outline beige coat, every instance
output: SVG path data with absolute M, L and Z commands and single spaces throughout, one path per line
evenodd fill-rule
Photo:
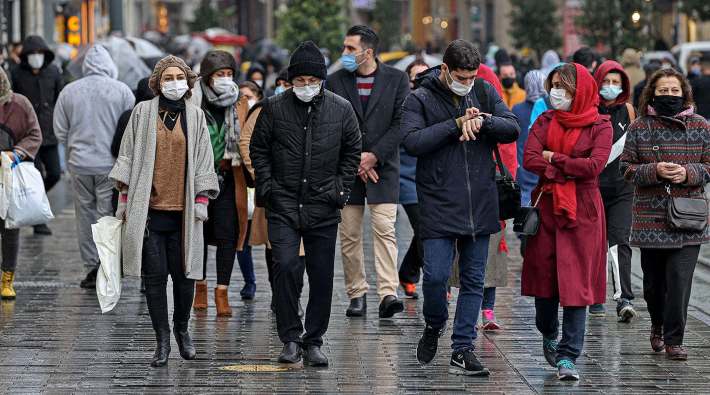
M 128 276 L 141 276 L 142 249 L 151 192 L 155 156 L 158 113 L 158 97 L 151 100 L 139 103 L 133 110 L 122 140 L 118 158 L 109 176 L 112 180 L 128 186 L 128 199 L 124 224 L 122 249 L 123 257 L 123 271 Z M 195 218 L 194 201 L 199 193 L 213 199 L 217 197 L 219 190 L 217 177 L 213 167 L 213 157 L 210 140 L 204 113 L 200 108 L 188 103 L 186 109 L 187 137 L 187 152 L 185 198 L 185 209 L 183 217 L 184 268 L 187 279 L 203 279 L 203 223 Z

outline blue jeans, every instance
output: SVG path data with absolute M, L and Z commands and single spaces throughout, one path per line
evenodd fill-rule
M 477 337 L 476 324 L 480 311 L 482 299 L 489 240 L 489 235 L 474 237 L 458 237 L 460 290 L 458 296 L 452 338 L 452 350 L 457 351 L 474 348 L 473 343 Z M 423 310 L 425 321 L 430 327 L 438 329 L 445 327 L 448 317 L 447 289 L 455 253 L 457 238 L 450 238 L 423 239 L 424 255 L 423 280 L 422 286 L 424 298 Z
M 493 310 L 495 305 L 496 293 L 496 287 L 488 287 L 484 288 L 482 304 L 482 310 Z
M 564 359 L 568 359 L 574 363 L 581 354 L 584 342 L 586 321 L 586 306 L 582 307 L 563 307 L 563 320 L 562 337 L 559 343 L 557 351 L 557 362 Z M 537 328 L 546 339 L 557 340 L 559 333 L 559 321 L 558 317 L 559 299 L 557 296 L 552 298 L 535 298 L 536 318 L 536 324 Z
M 242 251 L 238 251 L 236 254 L 237 258 L 240 268 L 245 284 L 255 284 L 255 277 L 253 260 L 252 255 L 252 247 L 248 245 L 245 245 Z

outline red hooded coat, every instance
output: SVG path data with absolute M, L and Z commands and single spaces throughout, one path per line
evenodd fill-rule
M 559 296 L 561 306 L 585 306 L 604 302 L 606 295 L 606 228 L 603 204 L 598 185 L 598 177 L 604 168 L 611 148 L 612 130 L 608 115 L 600 115 L 587 117 L 586 125 L 581 126 L 575 121 L 572 127 L 564 126 L 570 123 L 568 118 L 583 114 L 597 105 L 597 84 L 584 66 L 574 64 L 577 72 L 577 88 L 571 110 L 556 121 L 555 110 L 547 111 L 540 116 L 531 128 L 524 155 L 524 167 L 540 177 L 539 185 L 532 194 L 534 200 L 542 193 L 538 206 L 541 214 L 541 223 L 537 235 L 528 238 L 523 266 L 521 290 L 522 295 L 546 298 Z M 555 152 L 551 163 L 543 158 L 542 151 L 551 150 L 548 140 L 551 128 L 555 128 L 552 122 L 559 122 L 568 133 L 579 127 L 581 131 L 569 154 Z M 573 180 L 576 217 L 572 221 L 565 213 L 555 214 L 551 185 L 563 185 Z

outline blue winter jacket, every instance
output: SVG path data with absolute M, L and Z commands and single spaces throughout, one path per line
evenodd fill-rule
M 538 176 L 533 173 L 526 170 L 522 167 L 524 149 L 528 137 L 530 124 L 529 122 L 534 103 L 527 100 L 512 107 L 512 112 L 517 118 L 518 124 L 520 128 L 520 136 L 517 142 L 517 158 L 519 166 L 516 175 L 516 179 L 521 189 L 521 206 L 528 206 L 530 201 L 531 194 L 538 182 Z
M 401 125 L 403 136 L 403 144 L 407 152 L 417 158 L 416 177 L 416 186 L 420 209 L 420 230 L 422 239 L 492 234 L 500 231 L 497 188 L 495 181 L 496 170 L 493 158 L 493 147 L 498 143 L 510 143 L 518 139 L 519 127 L 514 116 L 491 85 L 482 80 L 477 80 L 476 84 L 482 83 L 488 100 L 483 107 L 479 103 L 474 89 L 455 104 L 452 92 L 439 80 L 440 70 L 437 66 L 421 74 L 418 78 L 419 87 L 404 101 Z M 467 107 L 474 107 L 489 111 L 493 116 L 486 117 L 477 140 L 463 143 L 459 139 L 461 133 L 455 119 L 464 114 Z

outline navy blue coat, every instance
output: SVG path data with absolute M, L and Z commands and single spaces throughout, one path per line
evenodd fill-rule
M 516 174 L 516 179 L 521 189 L 521 206 L 530 206 L 531 195 L 538 182 L 538 176 L 533 173 L 526 170 L 522 167 L 524 148 L 529 134 L 530 124 L 530 118 L 534 103 L 527 101 L 514 105 L 512 111 L 517 118 L 520 129 L 520 135 L 517 144 L 517 156 L 519 167 Z
M 453 99 L 454 94 L 439 81 L 440 68 L 436 67 L 420 75 L 418 89 L 408 96 L 403 107 L 402 123 L 403 143 L 408 153 L 417 157 L 416 185 L 420 208 L 420 230 L 422 239 L 492 234 L 500 231 L 497 188 L 495 181 L 496 168 L 493 157 L 493 149 L 496 143 L 510 143 L 518 139 L 519 127 L 515 117 L 492 86 L 483 80 L 477 80 L 476 84 L 483 83 L 488 103 L 482 108 L 473 90 L 461 100 L 457 108 Z M 477 140 L 463 143 L 458 140 L 461 134 L 455 119 L 464 114 L 467 107 L 475 107 L 492 112 L 492 116 L 486 118 Z

